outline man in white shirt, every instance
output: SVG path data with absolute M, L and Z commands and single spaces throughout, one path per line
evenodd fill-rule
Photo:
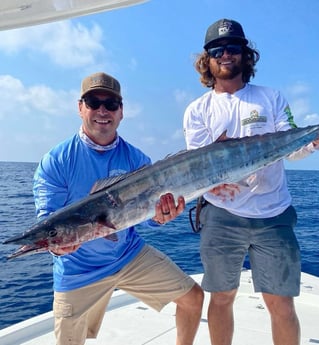
M 234 329 L 233 304 L 239 284 L 241 268 L 246 254 L 249 253 L 255 291 L 261 292 L 270 313 L 274 344 L 283 344 L 296 345 L 300 344 L 300 331 L 299 322 L 295 311 L 293 297 L 299 295 L 301 266 L 299 245 L 293 230 L 297 220 L 296 212 L 291 204 L 291 198 L 287 185 L 283 162 L 279 161 L 264 168 L 236 183 L 220 185 L 204 195 L 206 203 L 201 212 L 200 219 L 202 225 L 200 250 L 204 268 L 203 289 L 211 293 L 211 298 L 208 311 L 208 322 L 212 345 L 231 345 Z M 249 84 L 250 79 L 255 76 L 255 66 L 259 58 L 259 53 L 251 47 L 240 24 L 233 20 L 221 19 L 210 26 L 207 30 L 203 53 L 196 58 L 195 67 L 201 76 L 200 82 L 210 90 L 187 107 L 184 116 L 184 131 L 188 150 L 197 148 L 225 138 L 235 138 L 287 130 L 296 127 L 288 103 L 280 92 L 269 88 Z M 314 152 L 319 146 L 319 138 L 317 140 L 291 155 L 289 159 L 300 159 Z

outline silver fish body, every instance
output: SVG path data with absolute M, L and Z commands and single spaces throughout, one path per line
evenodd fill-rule
M 155 205 L 161 195 L 170 192 L 176 197 L 183 195 L 187 204 L 218 184 L 238 181 L 261 168 L 281 159 L 319 137 L 319 125 L 315 125 L 291 130 L 218 142 L 193 150 L 179 152 L 155 163 L 133 172 L 97 182 L 90 195 L 53 213 L 46 218 L 36 223 L 29 229 L 20 235 L 8 239 L 3 243 L 23 245 L 18 251 L 8 257 L 11 258 L 43 251 L 56 247 L 77 244 L 101 237 L 105 237 L 151 218 L 155 215 Z

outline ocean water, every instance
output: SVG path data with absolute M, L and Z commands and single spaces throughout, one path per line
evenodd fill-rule
M 0 262 L 1 267 L 0 274 L 0 329 L 52 309 L 52 264 L 50 254 L 37 254 L 7 261 L 6 257 L 15 250 L 18 246 L 1 244 L 6 239 L 25 230 L 36 221 L 32 192 L 32 179 L 36 164 L 26 163 L 0 162 Z M 302 271 L 319 276 L 319 214 L 318 210 L 319 192 L 319 171 L 297 171 L 289 170 L 287 173 L 289 186 L 298 215 L 298 223 L 296 229 L 296 234 L 299 240 L 302 254 Z M 189 204 L 183 214 L 175 220 L 158 230 L 145 229 L 138 227 L 140 234 L 150 243 L 167 254 L 183 269 L 190 274 L 203 272 L 199 254 L 199 235 L 192 232 L 188 217 L 188 211 L 194 204 Z M 247 262 L 244 266 L 249 267 Z

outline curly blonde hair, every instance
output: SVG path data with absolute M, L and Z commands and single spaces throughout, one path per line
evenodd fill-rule
M 243 67 L 242 78 L 245 83 L 249 82 L 255 75 L 256 70 L 255 66 L 259 59 L 260 55 L 258 51 L 248 46 L 242 46 L 242 63 Z M 200 82 L 206 87 L 214 89 L 216 80 L 210 71 L 209 64 L 210 57 L 205 49 L 201 54 L 198 54 L 194 64 L 195 69 L 199 72 L 200 76 Z

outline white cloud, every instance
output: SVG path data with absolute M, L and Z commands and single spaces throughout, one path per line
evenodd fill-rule
M 124 97 L 123 105 L 124 113 L 124 117 L 127 118 L 135 118 L 139 116 L 142 113 L 143 109 L 142 105 L 136 102 L 128 100 Z
M 311 114 L 307 114 L 304 119 L 304 124 L 305 126 L 309 125 L 312 125 L 319 124 L 319 115 L 318 113 L 315 113 Z
M 184 139 L 184 135 L 183 130 L 184 129 L 180 128 L 176 130 L 175 131 L 172 136 L 172 139 L 175 140 L 179 140 Z
M 131 71 L 136 71 L 136 70 L 138 66 L 138 64 L 136 58 L 132 57 L 129 62 L 129 65 L 128 66 Z
M 301 97 L 299 96 L 294 99 L 290 102 L 290 106 L 292 110 L 296 124 L 300 127 L 302 127 L 319 123 L 319 114 L 312 111 L 310 104 L 310 100 L 307 96 Z
M 176 101 L 179 105 L 185 106 L 189 104 L 194 98 L 191 94 L 184 90 L 178 89 L 177 88 L 174 92 L 174 96 Z
M 290 99 L 289 103 L 297 125 L 301 127 L 315 124 L 319 124 L 319 114 L 313 111 L 311 104 L 311 91 L 312 89 L 310 85 L 305 82 L 299 81 L 288 86 L 286 93 Z
M 62 21 L 60 22 L 14 30 L 0 32 L 0 50 L 9 55 L 13 55 L 25 51 L 30 51 L 44 54 L 48 56 L 51 61 L 60 66 L 70 68 L 77 68 L 97 63 L 98 58 L 106 54 L 105 48 L 102 43 L 103 37 L 103 33 L 101 27 L 95 24 L 90 29 L 77 22 L 69 21 Z
M 297 97 L 294 99 L 292 99 L 291 103 L 290 101 L 290 106 L 292 110 L 295 117 L 299 119 L 299 118 L 303 117 L 306 113 L 310 111 L 310 109 L 309 100 L 306 98 Z
M 80 119 L 77 115 L 77 97 L 78 92 L 74 90 L 56 90 L 44 85 L 24 85 L 22 81 L 9 75 L 0 75 L 0 86 L 1 90 L 0 97 L 1 108 L 0 117 L 0 140 L 4 144 L 0 146 L 0 160 L 36 161 L 53 146 L 76 132 L 80 124 Z
M 0 87 L 1 91 L 0 96 L 0 102 L 2 105 L 2 110 L 0 114 L 0 119 L 4 118 L 8 119 L 9 115 L 19 113 L 20 119 L 32 115 L 39 113 L 41 118 L 46 115 L 61 117 L 59 116 L 66 116 L 76 109 L 77 92 L 74 90 L 67 92 L 63 90 L 55 90 L 45 85 L 35 85 L 28 87 L 23 84 L 20 80 L 8 75 L 0 75 Z M 12 95 L 14 95 L 14 100 L 12 101 Z
M 309 85 L 307 83 L 300 81 L 299 81 L 294 84 L 289 86 L 287 92 L 293 96 L 294 95 L 303 95 L 309 93 L 310 89 L 311 89 Z
M 157 139 L 153 136 L 146 136 L 144 137 L 143 137 L 141 141 L 146 144 L 149 145 L 151 144 L 152 145 L 156 143 L 157 141 Z
M 98 56 L 104 52 L 104 48 L 101 43 L 102 39 L 102 31 L 100 27 L 96 25 L 89 29 L 80 24 L 73 25 L 70 21 L 65 21 L 67 22 L 55 23 L 56 27 L 51 31 L 52 39 L 45 41 L 43 45 L 43 52 L 47 53 L 56 64 L 63 66 L 72 67 L 74 68 L 93 64 Z

